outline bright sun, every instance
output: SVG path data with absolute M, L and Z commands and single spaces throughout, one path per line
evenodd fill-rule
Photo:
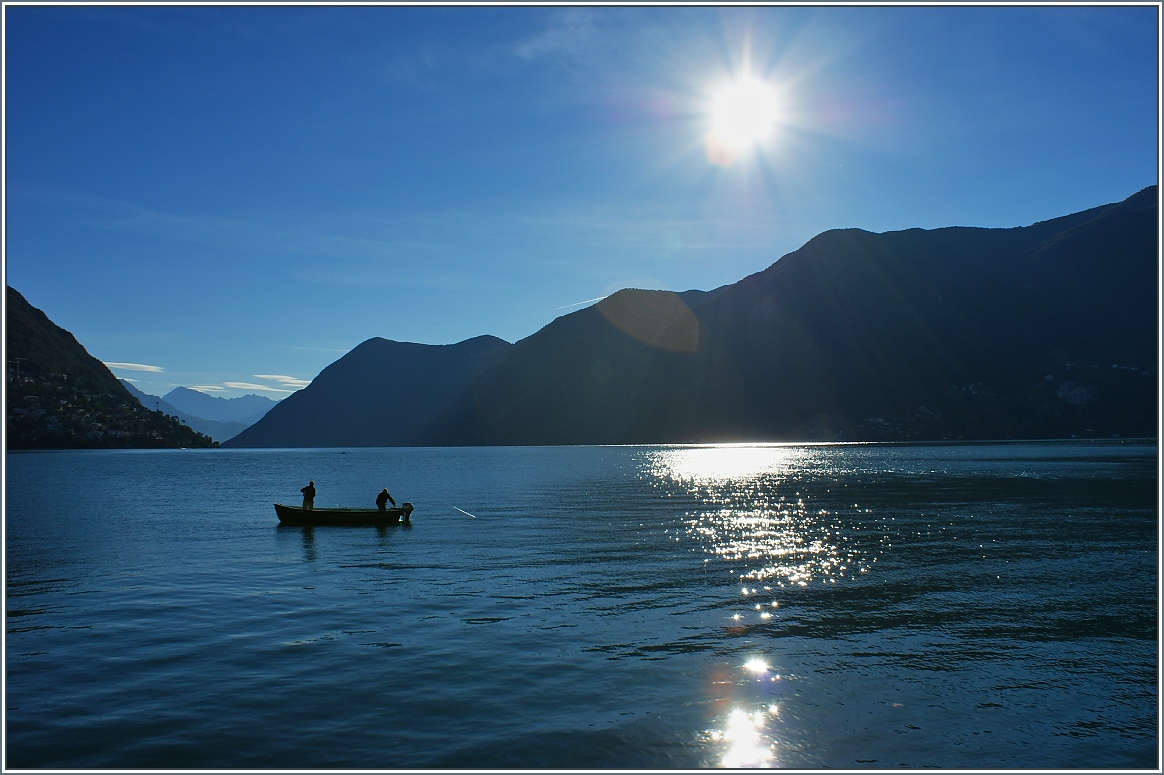
M 774 89 L 762 81 L 750 76 L 744 76 L 721 90 L 715 97 L 710 108 L 710 130 L 707 137 L 707 150 L 709 161 L 726 167 L 750 150 L 763 144 L 771 134 L 779 118 L 779 100 Z

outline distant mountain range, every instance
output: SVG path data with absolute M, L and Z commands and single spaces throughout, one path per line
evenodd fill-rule
M 140 405 L 103 363 L 91 356 L 72 334 L 53 323 L 42 311 L 34 307 L 15 289 L 6 287 L 6 357 L 7 361 L 6 438 L 7 449 L 206 447 L 214 445 L 213 440 L 174 418 Z
M 120 380 L 126 389 L 148 409 L 161 411 L 165 415 L 176 417 L 190 427 L 220 442 L 229 440 L 261 418 L 279 402 L 262 396 L 251 394 L 229 399 L 207 395 L 198 391 L 183 387 L 177 387 L 162 397 L 145 394 L 126 380 Z
M 279 402 L 268 397 L 252 394 L 231 398 L 218 397 L 185 387 L 176 387 L 162 398 L 180 410 L 204 419 L 220 422 L 238 422 L 249 426 L 260 419 Z
M 997 439 L 1156 436 L 1158 406 L 1158 192 L 1154 185 L 1121 202 L 1016 229 L 952 228 L 875 233 L 854 229 L 827 231 L 760 272 L 713 291 L 666 292 L 628 289 L 559 319 L 514 346 L 490 336 L 453 345 L 432 346 L 371 339 L 358 346 L 226 446 L 321 446 L 646 443 L 748 441 Z

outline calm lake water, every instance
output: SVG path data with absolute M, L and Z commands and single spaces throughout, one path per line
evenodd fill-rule
M 6 765 L 10 768 L 655 768 L 740 767 L 1156 768 L 1157 764 L 1157 445 L 1115 442 L 975 445 L 119 451 L 26 453 L 7 455 Z M 317 482 L 317 505 L 371 505 L 381 487 L 417 506 L 411 528 L 280 528 L 271 503 L 296 503 L 309 478 Z

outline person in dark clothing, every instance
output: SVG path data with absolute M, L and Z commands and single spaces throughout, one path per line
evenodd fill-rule
M 376 499 L 376 504 L 380 511 L 385 511 L 387 502 L 391 501 L 394 508 L 398 505 L 396 503 L 385 487 L 378 495 Z
M 300 489 L 303 494 L 303 509 L 313 509 L 315 494 L 316 496 L 316 491 L 313 480 L 311 480 L 308 486 Z

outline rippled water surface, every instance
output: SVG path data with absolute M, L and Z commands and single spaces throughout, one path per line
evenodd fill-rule
M 764 766 L 870 768 L 1157 767 L 1157 446 L 1116 442 L 943 446 L 830 446 L 138 451 L 28 453 L 7 455 L 6 766 L 13 768 L 671 768 Z M 295 501 L 309 478 L 317 482 L 317 505 L 370 505 L 381 487 L 417 505 L 411 528 L 279 528 L 271 503 Z

